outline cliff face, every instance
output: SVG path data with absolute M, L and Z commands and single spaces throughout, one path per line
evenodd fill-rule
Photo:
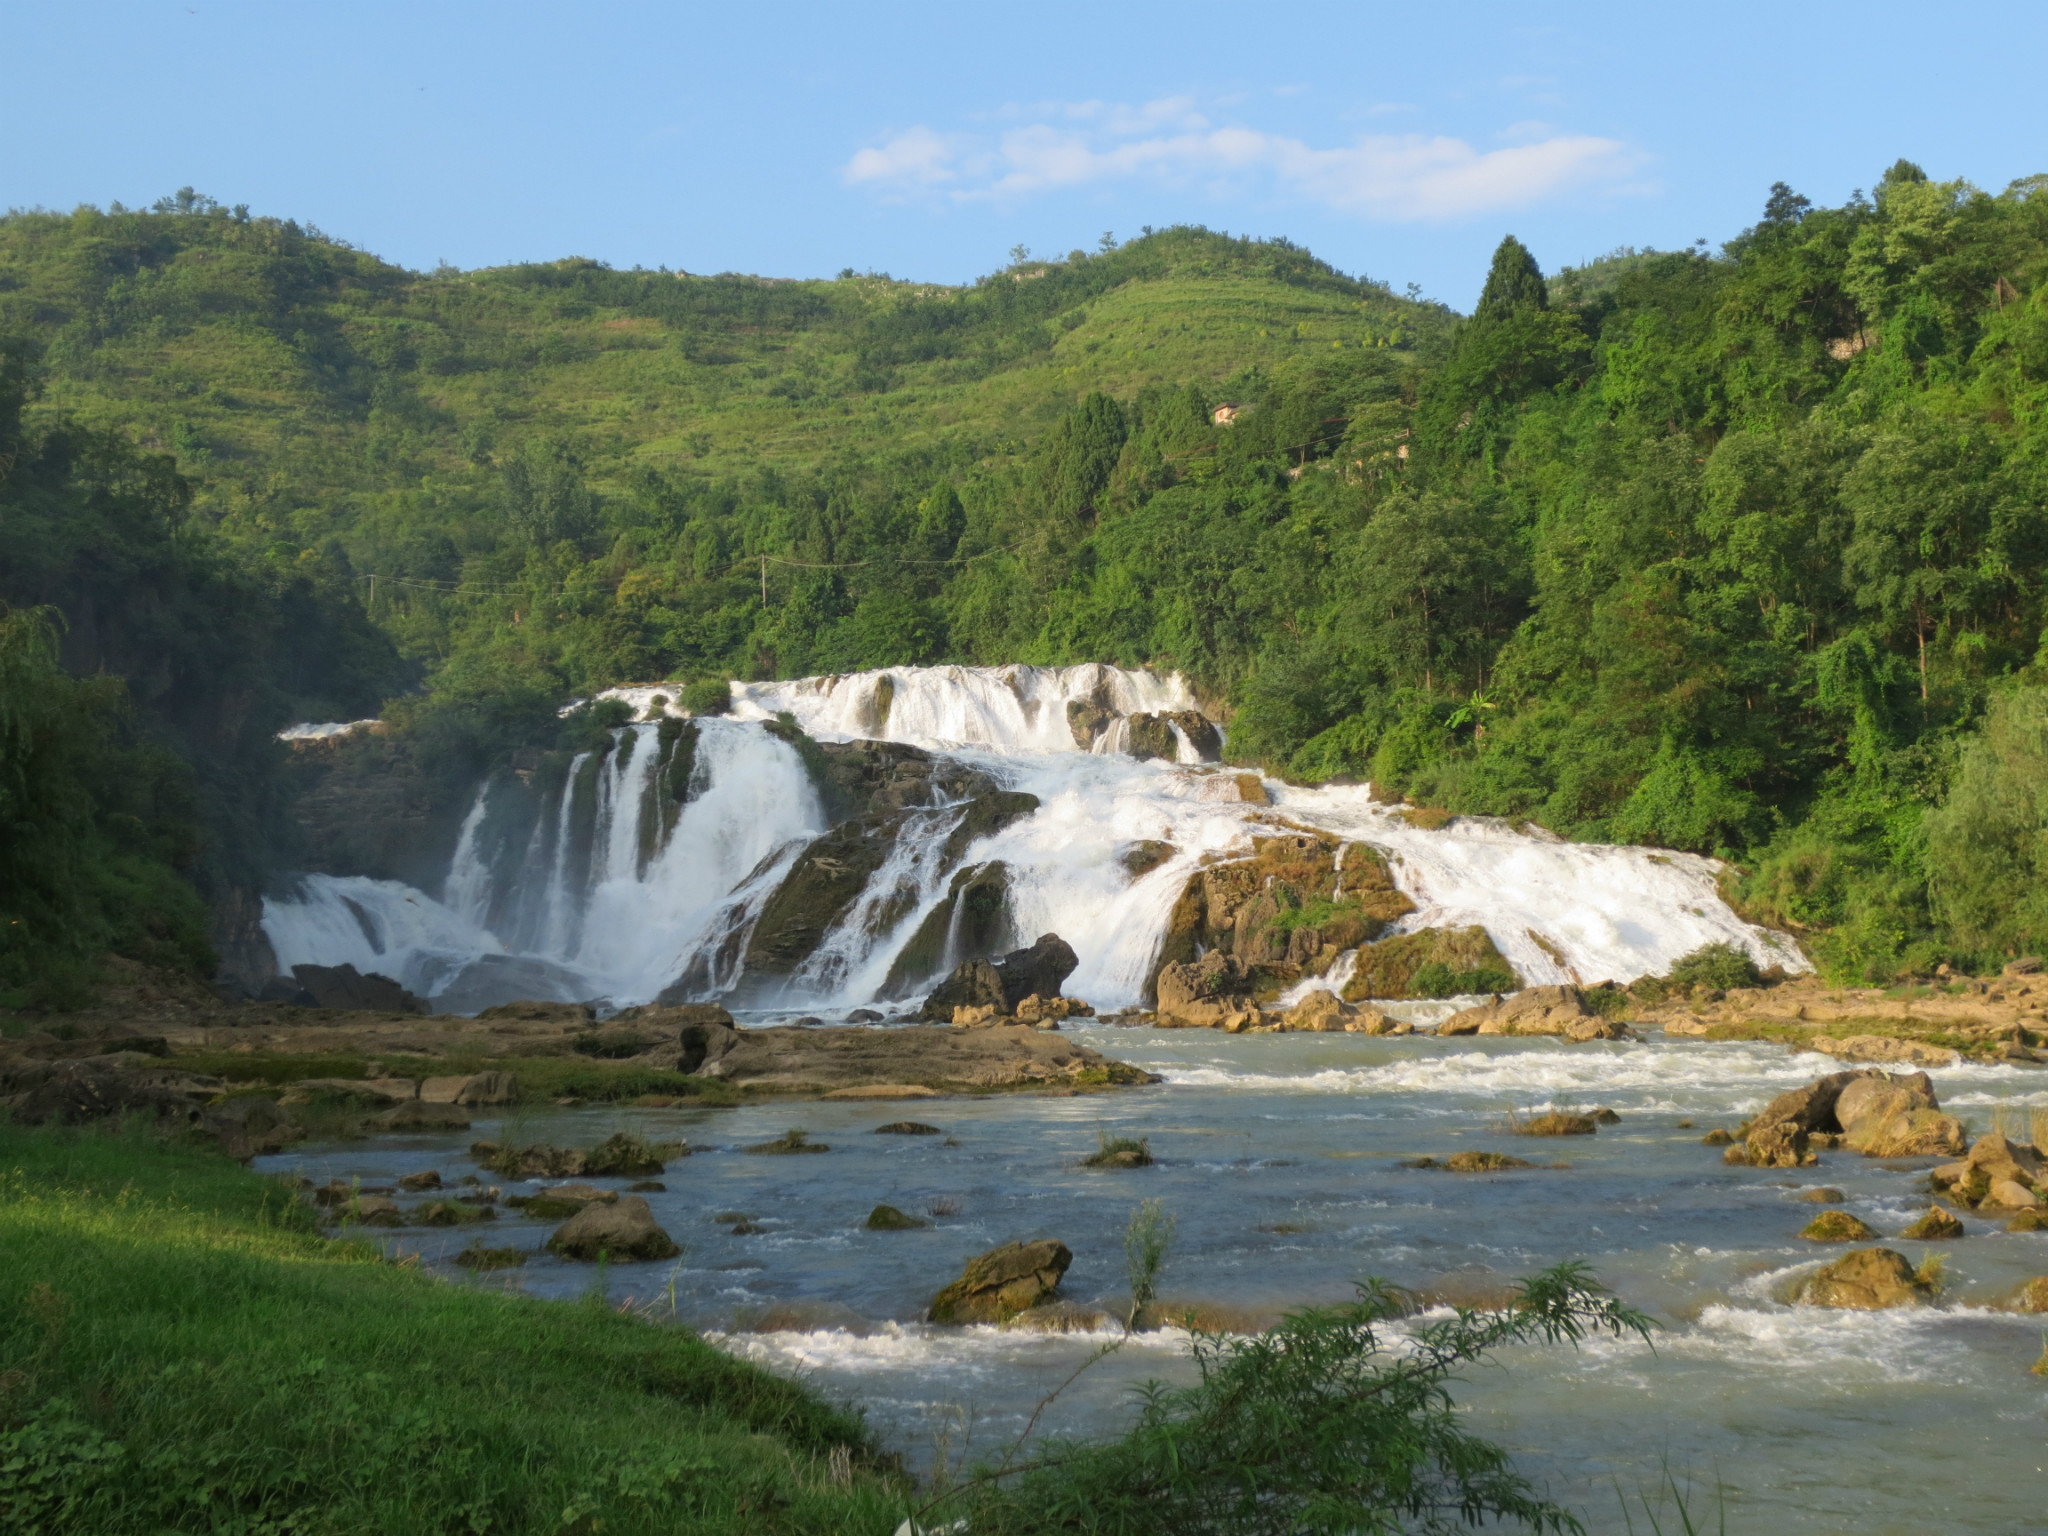
M 359 875 L 403 881 L 433 892 L 446 874 L 468 797 L 451 793 L 424 771 L 405 739 L 366 727 L 343 736 L 295 743 L 288 773 L 295 793 L 292 814 L 297 844 L 286 866 L 303 872 Z

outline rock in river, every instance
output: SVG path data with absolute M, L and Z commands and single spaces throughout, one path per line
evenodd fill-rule
M 1874 1310 L 1926 1304 L 1932 1299 L 1932 1287 L 1919 1278 L 1910 1262 L 1902 1255 L 1886 1248 L 1866 1248 L 1852 1251 L 1808 1278 L 1797 1299 L 1803 1304 L 1843 1309 Z
M 567 1259 L 594 1262 L 602 1254 L 617 1262 L 672 1258 L 681 1251 L 665 1231 L 656 1224 L 645 1198 L 626 1194 L 613 1203 L 592 1203 L 567 1221 L 548 1239 L 548 1249 Z
M 1071 1252 L 1058 1240 L 1042 1240 L 1030 1243 L 1008 1243 L 968 1261 L 961 1278 L 938 1293 L 929 1309 L 930 1322 L 945 1324 L 1002 1323 L 1054 1296 L 1072 1260 Z

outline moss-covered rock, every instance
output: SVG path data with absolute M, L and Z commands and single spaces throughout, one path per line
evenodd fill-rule
M 910 1215 L 891 1205 L 879 1203 L 869 1214 L 864 1223 L 865 1229 L 877 1231 L 893 1231 L 923 1229 L 933 1225 L 930 1221 Z
M 1901 1239 L 1923 1241 L 1945 1241 L 1963 1238 L 1966 1234 L 1965 1226 L 1954 1215 L 1937 1207 L 1931 1207 L 1899 1235 Z
M 1851 1213 L 1839 1210 L 1828 1210 L 1815 1217 L 1798 1235 L 1803 1240 L 1818 1243 L 1872 1241 L 1879 1236 L 1877 1232 Z
M 928 1320 L 941 1324 L 1004 1323 L 1031 1308 L 1054 1298 L 1072 1259 L 1071 1251 L 1057 1240 L 1007 1244 L 969 1260 L 960 1279 L 945 1287 L 932 1301 Z
M 1443 995 L 1434 984 L 1418 988 L 1418 978 L 1428 984 L 1431 970 L 1439 977 L 1448 977 L 1452 989 L 1464 978 L 1478 973 L 1515 983 L 1515 974 L 1484 928 L 1476 926 L 1451 929 L 1429 928 L 1362 945 L 1351 980 L 1343 993 L 1348 1001 Z
M 1805 1282 L 1797 1297 L 1801 1304 L 1854 1310 L 1878 1310 L 1904 1306 L 1923 1305 L 1933 1300 L 1933 1287 L 1921 1278 L 1905 1256 L 1883 1247 L 1855 1250 L 1818 1271 Z

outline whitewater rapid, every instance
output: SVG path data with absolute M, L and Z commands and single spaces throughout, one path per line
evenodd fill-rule
M 639 1004 L 685 978 L 692 995 L 727 996 L 747 984 L 742 957 L 747 929 L 807 844 L 827 830 L 825 813 L 799 753 L 764 724 L 786 714 L 818 741 L 887 740 L 946 755 L 1040 801 L 1037 811 L 969 847 L 960 865 L 938 857 L 962 812 L 946 806 L 915 814 L 860 899 L 797 972 L 749 1000 L 791 1007 L 844 1008 L 883 1002 L 900 949 L 950 895 L 956 868 L 1000 860 L 1009 872 L 1009 926 L 1018 942 L 1058 932 L 1081 959 L 1066 989 L 1106 1010 L 1139 1004 L 1174 902 L 1203 863 L 1250 852 L 1253 837 L 1300 825 L 1378 850 L 1416 909 L 1398 928 L 1482 926 L 1525 983 L 1624 981 L 1659 971 L 1705 943 L 1733 943 L 1767 966 L 1807 968 L 1791 941 L 1743 922 L 1719 897 L 1713 860 L 1650 849 L 1577 844 L 1479 817 L 1424 831 L 1358 786 L 1306 789 L 1264 779 L 1262 799 L 1245 800 L 1238 772 L 1204 764 L 1176 725 L 1176 761 L 1138 760 L 1121 751 L 1131 715 L 1192 712 L 1197 700 L 1182 678 L 1093 666 L 899 669 L 780 683 L 734 684 L 731 712 L 699 721 L 690 799 L 674 815 L 654 792 L 660 727 L 653 719 L 620 728 L 611 752 L 580 754 L 536 816 L 513 817 L 517 796 L 503 778 L 478 787 L 438 897 L 398 882 L 313 874 L 265 904 L 264 927 L 282 968 L 306 962 L 379 970 L 455 1012 L 522 995 Z M 611 690 L 641 715 L 675 714 L 673 684 Z M 1172 855 L 1134 879 L 1124 857 L 1135 843 L 1168 844 Z M 1084 750 L 1069 718 L 1080 707 L 1108 721 Z

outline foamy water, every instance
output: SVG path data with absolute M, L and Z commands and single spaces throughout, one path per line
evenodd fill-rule
M 1317 829 L 1379 854 L 1418 909 L 1399 928 L 1482 925 L 1526 984 L 1635 979 L 1711 942 L 1735 945 L 1766 965 L 1807 968 L 1790 940 L 1745 923 L 1719 899 L 1712 860 L 1648 849 L 1574 844 L 1481 818 L 1421 831 L 1357 786 L 1308 790 L 1265 781 L 1269 805 L 1244 802 L 1234 773 L 1188 761 L 1138 761 L 1120 751 L 1130 715 L 1192 709 L 1196 700 L 1182 679 L 1100 666 L 903 669 L 734 687 L 731 716 L 700 721 L 688 803 L 676 812 L 657 790 L 658 726 L 622 727 L 611 752 L 582 754 L 541 798 L 505 777 L 478 787 L 438 896 L 406 886 L 311 876 L 267 904 L 264 925 L 281 965 L 348 963 L 393 975 L 460 1012 L 529 994 L 633 1005 L 678 985 L 691 995 L 814 1009 L 899 1002 L 920 994 L 936 975 L 891 984 L 903 946 L 947 901 L 961 865 L 1001 860 L 1009 872 L 1008 924 L 1019 944 L 1050 931 L 1068 940 L 1081 961 L 1066 990 L 1107 1010 L 1141 1002 L 1173 904 L 1204 861 L 1251 853 L 1254 838 L 1291 825 Z M 755 917 L 826 819 L 798 754 L 761 725 L 785 712 L 819 740 L 887 739 L 950 755 L 1040 802 L 1036 811 L 951 858 L 944 847 L 963 812 L 942 807 L 912 815 L 861 896 L 792 975 L 749 976 L 743 956 Z M 1111 724 L 1086 752 L 1077 744 L 1067 709 L 1083 702 Z M 1141 840 L 1170 844 L 1172 856 L 1134 880 L 1123 858 Z M 610 691 L 644 714 L 681 691 L 665 683 Z
M 696 1146 L 648 1200 L 686 1252 L 678 1265 L 615 1265 L 611 1293 L 663 1312 L 707 1331 L 731 1351 L 862 1406 L 884 1440 L 920 1466 L 1006 1448 L 1044 1395 L 1108 1341 L 1126 1301 L 1122 1233 L 1138 1201 L 1159 1198 L 1179 1223 L 1161 1295 L 1223 1327 L 1254 1327 L 1291 1307 L 1344 1300 L 1368 1273 L 1460 1303 L 1496 1303 L 1514 1277 L 1572 1258 L 1658 1322 L 1653 1348 L 1628 1340 L 1515 1350 L 1453 1390 L 1471 1428 L 1501 1443 L 1601 1533 L 1647 1529 L 1638 1504 L 1625 1521 L 1618 1493 L 1654 1493 L 1669 1466 L 1710 1528 L 1723 1507 L 1730 1532 L 2024 1532 L 2048 1503 L 2048 1381 L 2029 1375 L 2045 1321 L 1988 1309 L 2048 1266 L 2048 1240 L 1965 1214 L 1965 1240 L 1911 1244 L 1894 1236 L 1926 1207 L 1924 1159 L 1881 1164 L 1833 1152 L 1811 1170 L 1732 1169 L 1700 1137 L 1835 1063 L 1758 1044 L 1665 1039 L 1572 1046 L 1546 1041 L 1299 1035 L 1259 1036 L 1084 1026 L 1074 1038 L 1166 1074 L 1163 1086 L 1097 1097 L 956 1099 L 901 1105 L 777 1104 L 729 1111 L 624 1109 L 559 1113 L 522 1127 L 521 1135 L 586 1146 L 617 1127 Z M 1051 1236 L 1072 1248 L 1068 1299 L 1108 1315 L 1093 1331 L 1065 1334 L 923 1325 L 921 1309 L 970 1256 L 1005 1241 Z M 1796 1237 L 1818 1208 L 1795 1197 L 1822 1182 L 1911 1260 L 1943 1256 L 1947 1286 L 1937 1308 L 1872 1314 L 1810 1310 L 1785 1300 L 1803 1276 L 1835 1254 Z M 1185 1334 L 1144 1334 L 1090 1369 L 1045 1412 L 1046 1432 L 1108 1435 L 1130 1421 L 1134 1384 L 1188 1376 Z M 466 1134 L 294 1150 L 266 1166 L 377 1183 L 428 1165 L 454 1178 L 486 1120 Z M 486 1236 L 533 1252 L 527 1268 L 475 1281 L 565 1298 L 583 1294 L 593 1275 L 539 1251 L 550 1226 L 508 1213 Z M 1930 1073 L 1947 1103 L 2048 1105 L 2048 1073 L 1980 1064 Z M 1613 1107 L 1622 1120 L 1591 1138 L 1523 1139 L 1505 1129 L 1508 1110 Z M 1401 1166 L 1465 1148 L 1503 1149 L 1552 1168 L 1476 1177 Z M 1146 1138 L 1159 1162 L 1135 1173 L 1095 1173 L 1078 1165 L 1103 1134 Z M 833 1150 L 810 1158 L 749 1157 L 738 1150 L 797 1124 Z M 471 1234 L 406 1229 L 391 1240 L 439 1267 Z M 883 1200 L 934 1222 L 923 1232 L 866 1232 L 864 1215 Z M 872 1134 L 908 1109 L 946 1134 L 927 1138 Z M 726 1230 L 737 1214 L 763 1228 L 750 1237 Z

